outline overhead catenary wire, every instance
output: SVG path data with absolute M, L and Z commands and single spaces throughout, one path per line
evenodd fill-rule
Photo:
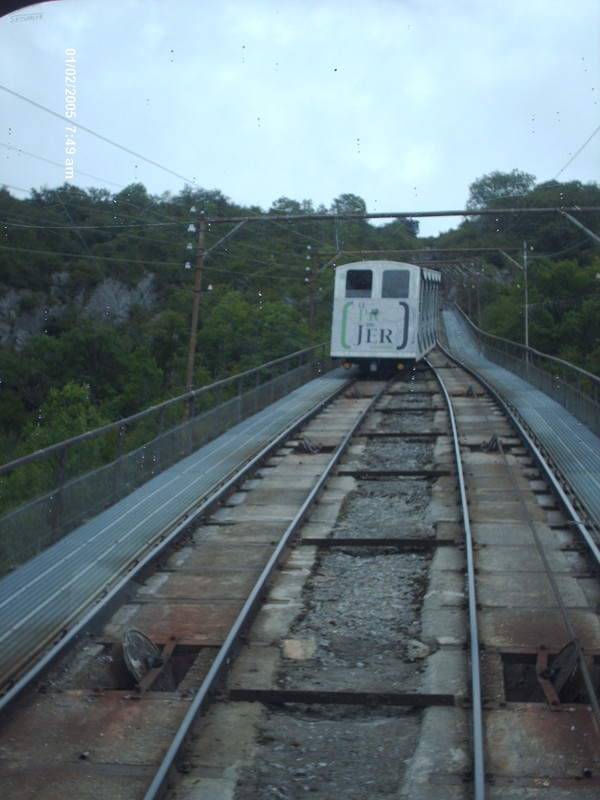
M 557 173 L 552 180 L 556 180 L 564 171 L 577 157 L 600 131 L 600 124 L 586 140 L 583 144 Z
M 538 209 L 516 208 L 517 209 L 455 210 L 428 212 L 406 212 L 351 214 L 335 212 L 330 214 L 270 214 L 271 219 L 278 217 L 288 222 L 297 219 L 311 221 L 333 217 L 336 221 L 336 238 L 338 220 L 387 218 L 394 217 L 399 221 L 415 218 L 458 216 L 466 217 L 487 214 L 502 214 L 522 212 L 542 212 L 550 209 Z M 105 136 L 78 122 L 78 128 L 95 137 L 168 173 L 201 190 L 195 179 L 191 179 Z M 25 102 L 63 121 L 64 116 L 0 83 L 0 89 Z M 599 125 L 557 174 L 554 180 L 562 173 L 583 150 L 600 130 Z M 62 168 L 64 166 L 43 157 L 3 143 L 7 147 Z M 261 219 L 265 216 L 262 213 L 249 210 L 244 218 Z M 80 174 L 118 186 L 113 182 L 84 173 Z M 582 209 L 576 207 L 563 209 L 567 211 L 592 210 L 599 210 L 595 208 Z M 210 223 L 225 221 L 216 217 L 206 221 Z M 240 222 L 243 218 L 228 218 L 232 222 Z M 340 249 L 337 240 L 335 250 Z
M 147 259 L 143 258 L 135 259 L 117 256 L 106 256 L 94 254 L 94 258 L 109 262 L 119 262 L 143 265 L 168 266 L 179 266 L 181 261 Z M 22 253 L 31 253 L 40 255 L 59 256 L 74 258 L 87 258 L 86 254 L 69 252 L 48 250 L 40 248 L 26 248 L 0 244 L 0 250 Z M 481 254 L 497 252 L 497 247 L 487 248 L 435 248 L 427 250 L 427 254 L 438 252 L 458 252 L 467 253 L 472 252 Z M 248 261 L 265 266 L 275 266 L 286 267 L 290 265 L 279 262 L 253 258 L 247 258 Z M 553 257 L 567 252 L 585 243 L 584 239 L 571 248 L 554 253 L 537 253 L 533 258 Z M 365 250 L 357 251 L 343 251 L 339 251 L 340 258 L 346 256 L 354 256 L 371 252 L 382 252 Z M 415 250 L 389 250 L 384 252 L 389 255 L 396 254 L 418 254 L 423 251 Z M 232 274 L 243 274 L 211 265 L 210 270 Z M 237 242 L 235 246 L 254 249 L 260 249 L 257 245 Z M 505 248 L 510 251 L 520 252 L 521 247 Z M 230 253 L 225 251 L 219 255 L 225 257 L 232 257 Z M 112 239 L 107 244 L 116 240 Z M 280 276 L 269 276 L 275 278 Z M 437 262 L 432 262 L 433 266 Z
M 0 250 L 24 253 L 33 253 L 38 255 L 61 256 L 71 258 L 88 258 L 83 254 L 79 253 L 55 251 L 33 248 L 13 247 L 6 245 L 0 245 Z M 165 266 L 170 265 L 180 265 L 180 261 L 158 261 L 143 259 L 133 259 L 121 257 L 111 256 L 94 255 L 95 260 L 129 263 Z
M 323 222 L 342 219 L 395 218 L 397 223 L 402 225 L 404 220 L 421 214 L 429 216 L 450 214 L 471 215 L 502 215 L 518 213 L 560 213 L 564 215 L 565 209 L 545 208 L 520 208 L 516 209 L 481 209 L 476 211 L 406 212 L 356 213 L 342 214 L 338 213 L 262 214 L 246 215 L 242 217 L 210 217 L 210 223 L 237 223 L 237 229 L 249 221 L 266 221 L 281 229 L 289 232 L 305 241 L 311 241 L 320 248 L 322 256 L 333 255 L 337 250 L 321 239 L 303 232 L 290 222 L 309 223 L 318 220 Z M 118 204 L 122 210 L 129 211 L 134 208 L 140 212 L 131 222 L 103 224 L 95 226 L 76 225 L 68 226 L 36 225 L 4 221 L 4 226 L 29 227 L 59 232 L 70 230 L 80 231 L 96 229 L 118 229 L 121 237 L 131 228 L 152 227 L 176 227 L 188 224 L 189 220 L 173 216 L 154 206 L 158 201 L 155 197 L 149 205 L 143 207 L 124 199 Z M 161 264 L 172 265 L 179 262 L 101 256 L 88 250 L 89 257 L 104 260 L 145 265 Z M 63 210 L 68 206 L 73 192 L 69 189 L 57 189 L 48 193 L 50 197 L 55 197 Z M 495 248 L 436 248 L 428 247 L 426 253 L 431 254 L 438 252 L 463 252 L 484 253 Z M 84 254 L 63 253 L 59 251 L 38 250 L 30 248 L 12 248 L 13 252 L 31 252 L 87 258 Z M 234 245 L 250 251 L 264 252 L 262 242 L 241 241 L 236 240 Z M 290 268 L 289 262 L 282 264 L 279 260 L 259 258 L 250 260 L 261 265 Z M 166 218 L 170 222 L 138 222 L 139 218 L 150 210 L 159 217 Z M 406 253 L 414 256 L 419 254 L 420 250 L 407 248 L 385 251 L 396 254 Z M 597 211 L 597 207 L 573 207 L 574 212 Z M 343 255 L 358 254 L 363 255 L 371 251 L 362 249 L 358 251 L 343 251 Z M 89 199 L 90 195 L 84 191 L 75 191 L 76 195 Z M 117 237 L 113 237 L 107 244 L 115 241 Z M 570 250 L 580 245 L 576 243 Z M 225 249 L 225 257 L 230 253 Z M 538 253 L 537 258 L 545 256 Z M 231 236 L 233 231 L 226 235 Z
M 184 176 L 160 164 L 133 150 L 122 145 L 77 122 L 77 128 L 93 136 L 158 168 L 159 169 L 179 178 L 185 182 L 194 186 L 198 186 L 194 180 Z M 31 105 L 40 109 L 64 122 L 65 116 L 54 111 L 16 92 L 1 84 L 0 89 L 10 94 Z
M 338 221 L 396 218 L 422 218 L 460 216 L 467 218 L 475 216 L 500 216 L 520 214 L 545 214 L 558 213 L 559 209 L 552 207 L 509 207 L 507 208 L 490 208 L 473 210 L 467 209 L 456 210 L 414 211 L 331 213 L 283 214 L 266 214 L 250 217 L 251 221 L 262 222 L 268 222 L 274 219 L 280 219 L 284 221 L 300 221 L 309 222 L 331 220 Z M 560 208 L 560 212 L 600 212 L 600 206 L 572 206 Z M 250 216 L 249 215 L 236 217 L 210 217 L 207 221 L 212 224 L 240 222 Z
M 94 259 L 107 262 L 137 264 L 141 266 L 181 266 L 181 261 L 161 261 L 145 259 L 134 259 L 116 256 L 111 256 L 93 255 Z M 80 253 L 64 252 L 30 248 L 14 247 L 0 244 L 0 251 L 8 251 L 24 253 L 32 253 L 37 255 L 60 256 L 76 259 L 89 258 L 86 254 Z M 241 277 L 257 277 L 255 276 L 248 276 L 246 273 L 226 268 L 216 267 L 211 265 L 211 271 L 229 276 L 233 275 Z M 303 277 L 290 275 L 290 273 L 279 275 L 270 275 L 268 280 L 292 280 L 303 281 Z M 254 260 L 257 264 L 266 265 L 269 263 L 264 261 Z M 274 266 L 281 267 L 285 267 L 289 265 L 275 263 Z
M 49 164 L 58 168 L 64 171 L 64 163 L 61 164 L 52 160 L 6 143 L 0 141 L 0 145 L 9 149 L 15 151 L 19 154 L 23 154 Z M 116 183 L 107 179 L 87 173 L 78 171 L 78 175 L 84 176 L 90 178 L 122 188 L 127 188 L 121 184 Z M 19 190 L 26 192 L 29 190 L 21 189 Z
M 43 230 L 72 230 L 76 227 L 82 230 L 99 230 L 115 228 L 127 229 L 132 228 L 157 227 L 181 227 L 189 223 L 185 220 L 170 216 L 153 207 L 157 200 L 153 200 L 151 204 L 143 208 L 128 201 L 121 204 L 119 211 L 124 206 L 128 209 L 135 209 L 140 211 L 135 220 L 151 209 L 155 215 L 166 218 L 169 222 L 143 222 L 115 223 L 103 223 L 96 225 L 82 225 L 75 223 L 71 225 L 55 225 L 28 223 L 21 222 L 11 219 L 0 220 L 0 224 L 17 228 L 29 228 Z M 61 206 L 61 207 L 74 205 L 68 200 L 64 201 L 59 196 L 60 189 L 55 189 L 51 191 L 59 202 L 53 204 L 49 207 Z M 110 193 L 106 199 L 101 200 L 98 204 L 108 203 L 111 198 Z M 89 199 L 91 198 L 86 192 L 76 193 Z M 73 192 L 68 192 L 69 198 Z
M 114 227 L 120 229 L 120 233 L 105 244 L 113 243 L 130 228 L 143 227 L 180 227 L 189 223 L 185 220 L 167 214 L 163 211 L 154 207 L 159 200 L 154 198 L 149 205 L 142 207 L 128 200 L 119 204 L 121 210 L 124 206 L 127 211 L 134 209 L 141 211 L 130 223 L 104 224 L 93 226 L 78 225 L 74 223 L 70 226 L 35 225 L 31 223 L 21 223 L 10 220 L 4 220 L 0 223 L 7 227 L 35 228 L 52 232 L 58 232 L 77 229 L 84 230 L 109 230 Z M 51 190 L 50 195 L 59 202 L 51 205 L 59 205 L 63 208 L 72 206 L 77 209 L 77 206 L 69 202 L 73 195 L 90 200 L 90 196 L 85 190 L 81 191 L 66 190 L 59 188 Z M 151 210 L 155 216 L 169 220 L 168 222 L 136 222 L 142 215 Z M 107 203 L 111 198 L 110 192 L 107 197 L 101 200 L 102 204 Z M 154 239 L 150 240 L 146 236 L 144 241 L 161 241 Z M 64 201 L 60 195 L 68 195 Z M 113 202 L 117 202 L 113 196 Z M 143 259 L 140 263 L 144 263 Z
M 549 212 L 554 209 L 524 208 L 511 208 L 509 209 L 491 209 L 406 212 L 340 213 L 337 208 L 334 212 L 325 214 L 313 213 L 288 214 L 272 213 L 264 214 L 250 210 L 242 217 L 219 218 L 215 216 L 206 220 L 209 224 L 228 221 L 234 223 L 238 223 L 248 219 L 259 220 L 267 219 L 271 221 L 278 219 L 288 223 L 295 220 L 310 221 L 334 219 L 336 223 L 336 250 L 340 249 L 337 240 L 337 225 L 339 221 L 394 218 L 400 223 L 412 218 L 429 217 L 462 216 L 466 218 L 470 216 Z M 186 177 L 104 136 L 81 124 L 77 123 L 82 130 L 181 179 L 202 191 L 195 180 Z M 62 120 L 64 116 L 0 84 L 0 89 Z M 562 172 L 600 130 L 600 125 L 563 168 Z M 576 207 L 565 208 L 560 211 L 597 211 L 598 207 L 584 208 Z M 27 154 L 45 161 L 50 161 L 34 154 Z M 10 148 L 25 152 L 10 145 L 4 145 Z M 53 162 L 48 162 L 58 166 L 63 167 Z
M 96 265 L 99 272 L 103 279 L 106 277 L 102 268 L 96 259 L 95 255 L 92 253 L 79 228 L 76 228 L 76 233 L 88 255 Z M 75 223 L 70 215 L 68 210 L 62 202 L 59 195 L 58 199 L 68 220 L 73 224 Z
M 101 224 L 97 225 L 79 225 L 76 223 L 69 225 L 41 225 L 29 223 L 19 223 L 8 220 L 0 220 L 0 224 L 12 227 L 29 229 L 66 231 L 69 230 L 93 230 L 142 228 L 157 227 L 168 227 L 183 226 L 184 222 L 172 223 L 156 222 L 134 223 Z
M 70 225 L 49 225 L 29 223 L 22 223 L 7 219 L 0 220 L 0 224 L 4 226 L 5 230 L 15 229 L 26 230 L 34 230 L 46 232 L 53 234 L 60 238 L 72 231 L 80 238 L 82 231 L 104 231 L 115 234 L 103 244 L 109 245 L 114 243 L 122 236 L 128 233 L 136 238 L 141 242 L 150 243 L 165 244 L 164 241 L 146 236 L 140 236 L 141 231 L 150 228 L 168 228 L 181 227 L 185 224 L 181 221 L 175 222 L 142 222 L 134 221 L 127 223 L 105 223 L 97 225 L 79 225 L 70 216 L 68 209 L 73 205 L 63 201 L 57 194 L 58 203 L 63 209 L 71 223 Z M 142 209 L 134 220 L 138 220 L 150 207 Z M 90 253 L 91 257 L 96 257 L 97 253 Z M 16 251 L 19 248 L 12 248 Z

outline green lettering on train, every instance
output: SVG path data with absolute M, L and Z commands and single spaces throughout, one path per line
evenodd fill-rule
M 354 305 L 354 301 L 350 301 L 346 303 L 345 302 L 342 313 L 341 338 L 341 344 L 344 349 L 350 349 L 351 345 L 347 342 L 346 338 L 347 320 L 348 311 L 350 307 Z

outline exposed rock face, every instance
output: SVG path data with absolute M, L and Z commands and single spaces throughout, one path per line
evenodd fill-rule
M 10 289 L 0 297 L 0 345 L 13 345 L 18 349 L 22 346 L 28 337 L 43 333 L 46 329 L 49 317 L 61 316 L 67 306 L 58 300 L 57 293 L 65 281 L 66 273 L 56 273 L 53 277 L 53 287 L 47 295 L 28 290 L 17 291 Z M 155 301 L 155 294 L 153 288 L 153 276 L 150 272 L 134 287 L 129 287 L 113 278 L 107 278 L 98 284 L 87 299 L 82 291 L 73 302 L 83 315 L 99 321 L 106 320 L 121 322 L 127 319 L 133 306 L 152 307 Z
M 45 318 L 44 308 L 40 307 L 30 310 L 24 310 L 24 299 L 31 297 L 31 292 L 17 291 L 10 289 L 0 300 L 0 341 L 1 345 L 14 344 L 18 349 L 29 336 L 43 331 Z
M 83 312 L 86 316 L 99 320 L 108 318 L 118 321 L 123 321 L 127 319 L 131 308 L 136 305 L 149 308 L 154 304 L 153 279 L 153 274 L 148 274 L 138 283 L 136 287 L 130 288 L 112 278 L 107 278 L 98 285 L 86 303 Z

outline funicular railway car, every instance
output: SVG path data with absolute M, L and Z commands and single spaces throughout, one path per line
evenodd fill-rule
M 343 357 L 346 367 L 356 363 L 365 372 L 377 374 L 402 370 L 424 357 L 436 345 L 438 300 L 441 277 L 439 272 L 405 263 L 374 260 L 347 264 L 336 269 L 331 342 L 331 357 Z

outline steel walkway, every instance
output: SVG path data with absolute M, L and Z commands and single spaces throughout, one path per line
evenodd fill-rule
M 477 344 L 453 311 L 443 311 L 443 317 L 449 349 L 458 359 L 478 372 L 518 409 L 523 418 L 556 464 L 560 466 L 565 476 L 585 506 L 592 515 L 596 524 L 600 524 L 600 439 L 559 404 L 527 382 L 483 357 L 480 353 Z
M 256 415 L 241 423 L 150 481 L 5 577 L 0 582 L 0 683 L 38 646 L 67 627 L 94 598 L 102 595 L 118 574 L 122 572 L 168 528 L 173 528 L 200 499 L 211 494 L 228 479 L 240 464 L 248 461 L 315 406 L 325 401 L 340 390 L 349 379 L 348 372 L 340 368 L 302 386 Z

